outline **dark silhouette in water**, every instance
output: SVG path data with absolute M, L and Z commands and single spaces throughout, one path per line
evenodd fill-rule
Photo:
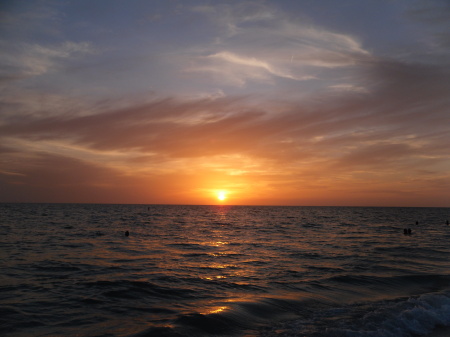
M 446 223 L 446 225 L 449 225 L 449 220 L 447 220 Z
M 404 228 L 404 235 L 411 235 L 412 232 L 411 228 Z
M 418 223 L 420 222 L 416 221 L 416 225 L 420 224 Z
M 127 231 L 129 230 L 125 231 L 125 236 L 128 237 L 129 235 L 129 231 Z

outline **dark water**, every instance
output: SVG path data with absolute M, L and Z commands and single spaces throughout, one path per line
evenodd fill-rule
M 273 207 L 27 204 L 0 204 L 0 336 L 15 336 L 411 336 L 432 335 L 436 329 L 450 326 L 450 227 L 444 223 L 450 216 L 450 208 Z M 412 228 L 412 235 L 403 235 L 403 228 Z

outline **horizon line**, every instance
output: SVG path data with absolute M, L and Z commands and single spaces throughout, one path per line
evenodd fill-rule
M 82 205 L 120 205 L 153 206 L 199 206 L 218 207 L 216 206 L 225 207 L 338 207 L 361 208 L 450 208 L 450 206 L 391 206 L 383 205 L 385 206 L 365 205 L 267 205 L 249 204 L 245 205 L 241 204 L 176 204 L 154 203 L 116 203 L 76 202 L 47 202 L 41 201 L 37 202 L 31 201 L 0 201 L 0 204 L 44 204 L 67 205 L 71 204 Z

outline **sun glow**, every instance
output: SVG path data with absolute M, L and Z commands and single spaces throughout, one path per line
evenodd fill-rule
M 219 191 L 218 190 L 217 195 L 218 200 L 223 201 L 227 198 L 227 194 L 226 196 L 227 193 L 224 191 Z

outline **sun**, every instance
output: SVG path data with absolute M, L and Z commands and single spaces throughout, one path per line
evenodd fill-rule
M 227 198 L 226 191 L 218 191 L 217 194 L 217 198 L 219 201 L 223 201 Z

